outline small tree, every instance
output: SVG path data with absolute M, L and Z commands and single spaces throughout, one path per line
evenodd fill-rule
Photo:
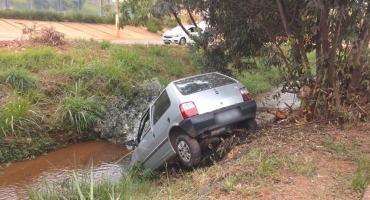
M 296 92 L 303 88 L 309 88 L 304 96 L 307 108 L 311 116 L 316 119 L 338 117 L 342 117 L 349 113 L 358 113 L 353 116 L 361 117 L 368 114 L 370 108 L 369 103 L 370 72 L 368 61 L 368 47 L 370 36 L 370 5 L 368 1 L 358 0 L 259 0 L 212 0 L 197 4 L 199 10 L 206 13 L 205 17 L 211 29 L 209 32 L 208 43 L 218 44 L 204 52 L 207 57 L 206 69 L 211 68 L 226 71 L 243 68 L 242 59 L 262 55 L 268 58 L 266 64 L 279 67 L 285 81 L 297 83 L 293 85 L 286 85 L 285 91 Z M 316 50 L 316 62 L 313 66 L 309 61 L 306 53 Z

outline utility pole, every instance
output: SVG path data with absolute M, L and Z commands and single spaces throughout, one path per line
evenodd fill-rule
M 33 8 L 33 0 L 29 0 L 29 9 L 32 10 Z
M 120 37 L 119 22 L 119 0 L 115 0 L 116 2 L 116 37 L 120 38 L 118 37 Z
M 59 0 L 59 12 L 62 12 L 63 8 L 62 7 L 62 0 Z
M 100 0 L 100 16 L 103 16 L 103 0 Z
M 10 9 L 9 0 L 5 0 L 5 4 L 7 5 L 5 5 L 7 10 Z

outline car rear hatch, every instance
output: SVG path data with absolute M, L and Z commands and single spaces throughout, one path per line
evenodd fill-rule
M 209 112 L 242 102 L 243 100 L 240 89 L 244 87 L 235 80 L 231 78 L 218 73 L 211 73 L 176 81 L 175 84 L 182 95 L 181 102 L 193 102 L 198 110 L 198 114 L 201 114 Z

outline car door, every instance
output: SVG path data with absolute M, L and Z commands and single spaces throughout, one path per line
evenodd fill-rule
M 152 154 L 156 148 L 156 143 L 153 136 L 152 126 L 152 122 L 151 118 L 152 114 L 152 105 L 144 114 L 141 120 L 139 125 L 139 129 L 137 137 L 138 146 L 136 148 L 133 154 L 131 159 L 131 163 L 134 163 L 138 162 L 143 164 L 144 168 L 150 168 L 154 162 L 154 158 L 150 158 Z
M 197 33 L 195 31 L 195 27 L 192 27 L 188 29 L 187 30 L 189 34 L 188 42 L 191 43 L 193 43 L 194 42 L 192 38 L 192 37 L 197 36 Z
M 165 89 L 153 105 L 153 131 L 154 139 L 157 145 L 157 149 L 155 153 L 156 157 L 160 157 L 158 165 L 159 164 L 163 164 L 167 159 L 167 155 L 170 153 L 174 153 L 170 144 L 168 137 L 169 126 L 171 121 L 171 112 L 170 114 L 171 101 L 168 95 L 168 91 L 166 90 Z

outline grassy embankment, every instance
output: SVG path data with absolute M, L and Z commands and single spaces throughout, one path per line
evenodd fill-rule
M 55 48 L 43 46 L 18 48 L 0 49 L 0 140 L 0 163 L 10 162 L 30 158 L 63 145 L 71 139 L 78 139 L 83 140 L 95 138 L 99 135 L 90 128 L 104 112 L 105 107 L 111 98 L 118 94 L 127 95 L 134 91 L 136 86 L 147 80 L 157 77 L 163 87 L 169 82 L 178 78 L 196 74 L 201 70 L 193 60 L 187 48 L 176 46 L 152 46 L 140 45 L 124 46 L 114 45 L 106 41 L 98 43 L 82 41 L 78 41 L 65 47 Z M 253 71 L 244 73 L 238 77 L 246 84 L 252 95 L 271 88 L 265 85 L 262 89 L 253 85 L 265 84 L 276 74 L 274 70 L 260 66 Z M 249 81 L 257 74 L 261 74 L 257 80 Z
M 30 191 L 29 195 L 31 199 L 164 199 L 196 199 L 200 198 L 221 199 L 255 199 L 262 198 L 295 199 L 299 198 L 312 199 L 361 198 L 363 193 L 370 181 L 370 161 L 367 156 L 370 151 L 368 145 L 370 138 L 366 131 L 370 128 L 367 124 L 345 126 L 345 129 L 319 124 L 305 126 L 263 127 L 252 137 L 241 135 L 226 140 L 203 160 L 200 167 L 190 172 L 185 172 L 180 169 L 170 168 L 154 173 L 149 171 L 144 172 L 136 168 L 122 176 L 118 182 L 114 183 L 109 180 L 92 180 L 93 172 L 86 169 L 86 175 L 83 180 L 79 179 L 74 175 L 72 183 L 58 189 L 46 185 L 42 191 Z M 269 89 L 269 86 L 259 86 L 271 81 L 276 71 L 259 66 L 254 70 L 236 75 L 246 84 L 252 95 Z M 163 84 L 176 77 L 190 75 L 187 70 L 181 74 L 171 75 L 164 79 L 160 78 Z M 189 59 L 186 63 L 188 69 L 192 69 L 194 73 L 199 73 L 198 69 L 194 68 Z M 184 49 L 174 47 L 155 47 L 159 48 L 175 48 L 177 52 Z M 169 66 L 162 73 L 168 75 L 168 70 L 174 66 Z

